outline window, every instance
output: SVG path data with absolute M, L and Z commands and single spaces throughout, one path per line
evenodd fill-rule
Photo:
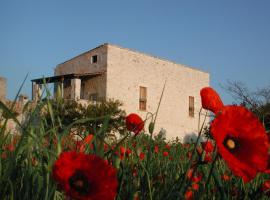
M 195 112 L 194 105 L 194 97 L 193 96 L 189 96 L 189 115 L 190 117 L 194 117 L 194 110 Z
M 145 111 L 146 109 L 147 95 L 147 88 L 145 87 L 140 86 L 140 92 L 139 96 L 140 94 L 139 103 L 139 109 Z
M 93 101 L 97 101 L 98 97 L 98 94 L 97 93 L 94 93 L 90 94 L 90 100 Z
M 91 58 L 91 63 L 97 63 L 97 59 L 98 59 L 97 55 L 93 55 Z

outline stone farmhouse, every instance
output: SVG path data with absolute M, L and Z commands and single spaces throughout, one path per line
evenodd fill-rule
M 182 139 L 187 135 L 193 134 L 198 132 L 198 127 L 199 111 L 201 107 L 200 90 L 202 87 L 209 86 L 209 73 L 190 67 L 136 51 L 106 43 L 79 55 L 56 66 L 54 76 L 45 78 L 47 83 L 53 83 L 61 88 L 62 96 L 67 99 L 84 100 L 90 100 L 97 101 L 107 99 L 119 99 L 123 104 L 123 108 L 127 114 L 132 113 L 138 113 L 144 120 L 148 112 L 155 113 L 157 109 L 164 85 L 165 83 L 165 88 L 156 122 L 155 133 L 158 133 L 162 128 L 166 130 L 166 139 L 178 138 Z M 44 79 L 41 78 L 32 80 L 33 91 L 32 96 L 33 100 L 38 100 Z

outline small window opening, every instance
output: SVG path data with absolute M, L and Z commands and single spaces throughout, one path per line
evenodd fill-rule
M 190 117 L 194 117 L 195 108 L 194 107 L 194 97 L 193 96 L 189 96 L 189 115 Z
M 91 58 L 91 63 L 97 63 L 97 59 L 98 59 L 97 55 L 93 55 Z
M 146 111 L 147 95 L 147 88 L 145 87 L 140 86 L 140 92 L 139 105 L 139 109 L 143 111 Z

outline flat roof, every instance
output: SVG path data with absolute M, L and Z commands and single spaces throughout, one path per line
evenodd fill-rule
M 73 74 L 68 74 L 53 76 L 40 78 L 30 80 L 35 83 L 40 84 L 49 83 L 60 82 L 67 79 L 82 78 L 92 78 L 98 76 L 99 76 L 105 73 L 105 71 L 100 71 L 102 72 L 89 73 L 79 74 L 71 73 Z

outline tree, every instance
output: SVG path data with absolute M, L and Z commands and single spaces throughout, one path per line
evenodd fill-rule
M 65 127 L 69 126 L 73 123 L 79 120 L 84 119 L 92 119 L 92 120 L 76 124 L 71 128 L 76 128 L 79 133 L 86 131 L 93 133 L 98 131 L 104 124 L 106 116 L 109 120 L 106 129 L 106 133 L 117 132 L 121 134 L 125 131 L 124 126 L 125 128 L 125 118 L 126 114 L 124 110 L 121 109 L 122 103 L 117 100 L 111 100 L 99 102 L 91 102 L 87 105 L 83 105 L 77 101 L 71 100 L 66 100 L 57 98 L 55 99 L 49 99 L 52 108 L 54 117 L 55 123 L 59 123 L 59 133 Z M 49 112 L 46 112 L 45 115 L 46 119 L 49 126 L 53 123 L 52 118 Z
M 267 131 L 270 131 L 270 85 L 262 88 L 259 88 L 254 91 L 250 91 L 246 86 L 244 83 L 235 81 L 228 81 L 226 86 L 222 87 L 235 99 L 237 105 L 238 104 L 244 106 L 251 110 L 255 115 L 257 115 L 260 120 L 264 125 Z

